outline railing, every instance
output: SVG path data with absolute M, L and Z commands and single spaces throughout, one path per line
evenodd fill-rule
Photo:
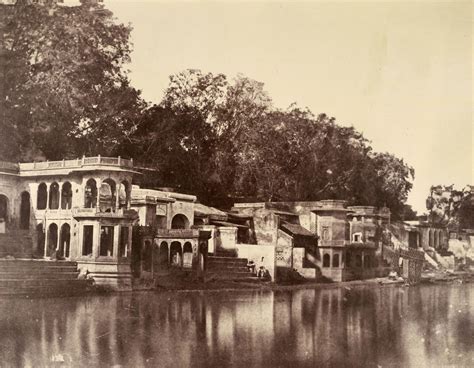
M 100 155 L 95 157 L 83 157 L 79 159 L 68 160 L 54 161 L 35 162 L 29 163 L 20 163 L 19 168 L 22 170 L 39 170 L 43 169 L 66 168 L 75 168 L 92 165 L 96 165 L 115 166 L 122 167 L 133 168 L 133 159 L 128 160 L 120 157 L 101 157 Z M 18 170 L 18 164 L 16 169 Z
M 19 168 L 19 165 L 15 163 L 10 162 L 0 161 L 0 171 L 17 172 L 18 172 Z
M 328 247 L 341 247 L 345 246 L 345 245 L 350 242 L 343 240 L 324 240 L 320 239 L 319 242 L 319 246 Z

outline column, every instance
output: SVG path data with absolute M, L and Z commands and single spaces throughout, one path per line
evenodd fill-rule
M 46 189 L 47 187 L 46 193 L 47 197 L 46 198 L 46 210 L 49 209 L 49 205 L 50 205 L 49 201 L 50 191 L 50 183 L 46 183 Z
M 102 182 L 102 180 L 98 178 L 94 180 L 96 180 L 97 190 L 96 207 L 97 212 L 100 212 L 100 190 Z
M 58 209 L 61 210 L 62 208 L 62 187 L 63 183 L 62 182 L 58 182 L 59 190 L 58 188 L 59 192 L 59 204 Z
M 49 234 L 47 222 L 45 220 L 44 225 L 45 236 L 44 243 L 44 252 L 43 257 L 46 258 L 47 254 L 48 244 L 49 238 Z
M 119 192 L 121 191 L 117 190 L 117 185 L 116 183 L 115 194 L 115 211 L 113 212 L 117 212 L 119 208 L 119 200 L 120 194 Z M 119 183 L 118 188 L 119 189 L 120 189 L 120 185 Z
M 365 269 L 365 263 L 364 265 L 365 255 L 363 250 L 361 253 L 362 269 Z
M 94 233 L 96 234 L 94 238 L 93 245 L 93 257 L 94 259 L 99 257 L 99 249 L 101 236 L 100 229 L 100 224 L 101 223 L 97 222 L 93 224 L 94 228 Z
M 114 228 L 113 248 L 113 257 L 114 259 L 118 259 L 119 258 L 118 253 L 119 255 L 119 247 L 120 229 L 120 225 L 115 225 Z

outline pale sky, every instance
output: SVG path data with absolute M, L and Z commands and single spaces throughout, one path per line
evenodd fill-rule
M 134 47 L 130 66 L 132 84 L 142 91 L 145 100 L 159 102 L 168 83 L 168 76 L 192 67 L 206 72 L 223 73 L 231 77 L 240 73 L 264 83 L 276 106 L 284 108 L 293 102 L 309 107 L 315 114 L 323 112 L 336 118 L 340 124 L 353 126 L 364 133 L 377 151 L 387 151 L 405 159 L 416 170 L 414 187 L 407 202 L 420 212 L 426 211 L 424 201 L 432 184 L 455 184 L 460 187 L 474 183 L 474 159 L 472 145 L 474 133 L 472 117 L 472 57 L 473 11 L 471 2 L 452 1 L 438 2 L 423 1 L 333 2 L 310 1 L 304 2 L 171 2 L 123 0 L 104 0 L 106 5 L 120 21 L 133 24 L 132 40 Z

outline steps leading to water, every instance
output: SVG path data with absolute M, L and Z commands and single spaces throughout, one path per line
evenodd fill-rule
M 215 279 L 226 280 L 241 281 L 250 282 L 259 281 L 259 278 L 249 271 L 247 267 L 248 260 L 242 258 L 219 256 L 209 256 L 207 259 L 207 277 Z
M 76 262 L 66 261 L 26 260 L 16 260 L 0 259 L 0 295 L 44 296 L 61 295 L 74 295 L 86 293 L 91 287 L 91 280 L 78 279 L 79 273 Z

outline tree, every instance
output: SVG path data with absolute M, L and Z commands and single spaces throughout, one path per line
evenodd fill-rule
M 138 91 L 131 87 L 124 66 L 130 59 L 130 46 L 129 39 L 131 28 L 118 23 L 114 19 L 112 13 L 96 0 L 82 0 L 80 6 L 61 6 L 55 1 L 44 1 L 39 4 L 27 1 L 18 1 L 14 6 L 8 7 L 8 13 L 3 24 L 3 78 L 2 115 L 0 123 L 0 135 L 9 137 L 8 143 L 0 148 L 0 154 L 3 158 L 12 160 L 31 159 L 38 157 L 56 159 L 84 154 L 114 153 L 121 141 L 126 140 L 135 128 L 141 112 L 145 105 Z
M 467 229 L 474 229 L 474 186 L 468 185 L 461 190 L 454 188 L 454 185 L 447 186 L 443 185 L 435 185 L 430 188 L 430 194 L 427 198 L 426 202 L 426 206 L 429 211 L 429 221 L 434 224 L 448 226 L 456 230 Z

